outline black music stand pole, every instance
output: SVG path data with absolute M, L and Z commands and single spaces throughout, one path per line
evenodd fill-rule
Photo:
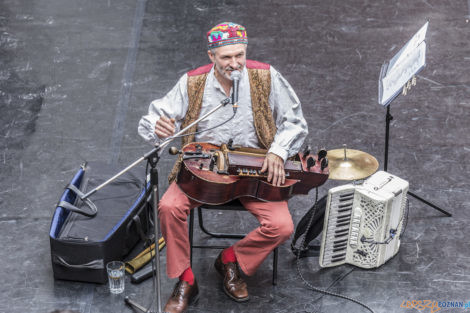
M 386 123 L 385 142 L 385 147 L 384 166 L 384 171 L 387 171 L 388 165 L 388 160 L 389 140 L 389 135 L 390 123 L 393 119 L 393 117 L 390 113 L 390 103 L 387 107 L 386 118 L 385 117 Z
M 390 123 L 393 119 L 393 117 L 390 112 L 390 104 L 387 105 L 387 110 L 385 119 L 386 123 L 385 142 L 385 146 L 384 167 L 384 171 L 387 171 L 388 165 L 388 161 L 389 141 L 390 127 Z M 452 214 L 442 209 L 436 205 L 411 192 L 409 190 L 408 193 L 411 196 L 437 210 L 449 217 L 453 216 L 452 215 Z

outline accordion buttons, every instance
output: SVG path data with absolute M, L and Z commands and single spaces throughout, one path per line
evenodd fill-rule
M 353 211 L 353 215 L 352 219 L 350 236 L 350 240 L 349 242 L 352 248 L 356 248 L 358 243 L 358 238 L 359 234 L 360 226 L 362 211 L 360 207 L 356 207 Z

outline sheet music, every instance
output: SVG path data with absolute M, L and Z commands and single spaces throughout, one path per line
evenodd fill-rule
M 421 28 L 400 50 L 390 61 L 387 73 L 387 76 L 394 68 L 396 64 L 397 68 L 400 64 L 399 63 L 403 61 L 413 53 L 413 50 L 419 46 L 425 39 L 426 34 L 429 22 L 426 22 Z
M 400 92 L 402 88 L 406 83 L 409 80 L 425 66 L 425 53 L 426 49 L 425 38 L 429 22 L 426 22 L 420 29 L 400 50 L 389 62 L 382 67 L 380 75 L 379 86 L 379 103 L 385 106 L 389 104 Z

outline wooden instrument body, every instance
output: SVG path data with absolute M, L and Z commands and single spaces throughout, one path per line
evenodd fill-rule
M 228 149 L 225 144 L 220 147 L 207 143 L 195 143 L 187 144 L 182 150 L 182 166 L 177 178 L 177 182 L 183 192 L 196 201 L 209 204 L 222 204 L 243 196 L 253 197 L 266 201 L 279 201 L 286 200 L 294 194 L 307 194 L 310 189 L 322 185 L 328 178 L 329 171 L 327 167 L 321 170 L 321 166 L 314 155 L 308 155 L 305 159 L 300 152 L 293 160 L 288 160 L 285 164 L 286 179 L 282 186 L 275 186 L 267 181 L 267 173 L 260 173 L 266 154 L 266 150 L 248 148 Z M 306 159 L 311 157 L 315 158 L 315 165 L 307 169 Z

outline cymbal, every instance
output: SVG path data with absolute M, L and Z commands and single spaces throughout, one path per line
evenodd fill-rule
M 345 148 L 327 151 L 327 155 L 329 162 L 329 179 L 338 180 L 357 180 L 365 178 L 376 172 L 379 166 L 377 159 L 368 153 L 344 147 Z

